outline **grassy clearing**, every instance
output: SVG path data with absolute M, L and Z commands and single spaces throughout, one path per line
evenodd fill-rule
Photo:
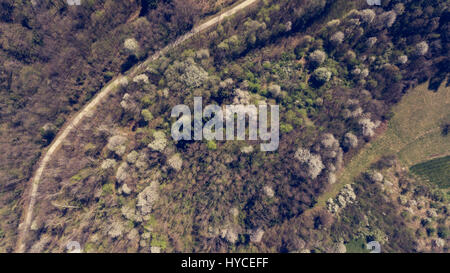
M 318 201 L 318 206 L 320 207 L 325 205 L 326 200 L 335 196 L 344 185 L 350 183 L 361 173 L 368 169 L 370 165 L 378 160 L 384 155 L 397 155 L 401 163 L 408 167 L 441 156 L 445 156 L 450 154 L 450 134 L 444 137 L 441 133 L 441 128 L 442 122 L 450 117 L 450 87 L 442 87 L 436 92 L 432 92 L 427 89 L 428 83 L 425 83 L 408 92 L 403 98 L 401 102 L 393 108 L 394 116 L 389 123 L 388 128 L 385 133 L 364 147 L 347 165 L 340 175 L 337 182 L 330 191 L 321 196 Z
M 450 187 L 450 156 L 446 156 L 421 163 L 415 165 L 410 168 L 412 172 L 428 180 L 433 183 L 437 184 L 439 187 L 444 189 Z

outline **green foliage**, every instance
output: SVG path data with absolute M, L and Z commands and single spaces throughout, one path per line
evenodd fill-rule
M 290 124 L 285 123 L 281 123 L 280 126 L 280 131 L 283 133 L 288 133 L 292 131 L 293 130 L 293 126 Z
M 143 105 L 143 107 L 147 107 L 151 105 L 153 101 L 153 97 L 150 95 L 146 95 L 142 97 L 141 100 L 140 100 Z
M 316 82 L 320 84 L 323 84 L 329 81 L 331 77 L 332 73 L 326 68 L 322 67 L 317 69 L 316 69 L 313 74 L 313 77 Z
M 234 35 L 227 39 L 226 39 L 223 41 L 218 45 L 218 49 L 222 50 L 223 51 L 227 54 L 239 54 L 242 50 L 242 43 L 240 39 L 237 35 Z
M 112 183 L 108 183 L 104 185 L 103 184 L 102 190 L 102 194 L 105 195 L 110 195 L 114 193 L 114 185 Z
M 141 114 L 145 121 L 149 122 L 150 121 L 153 119 L 153 116 L 151 112 L 147 109 L 143 109 L 141 112 Z
M 251 92 L 255 93 L 260 94 L 262 93 L 262 89 L 260 84 L 259 83 L 249 82 L 249 87 L 248 87 Z
M 71 177 L 71 181 L 75 183 L 75 182 L 79 182 L 82 181 L 91 175 L 92 175 L 92 169 L 88 168 L 87 169 L 83 169 L 78 172 L 78 173 Z
M 437 184 L 440 188 L 445 189 L 450 187 L 450 156 L 445 156 L 447 157 L 442 157 L 425 162 L 414 165 L 410 169 L 413 173 L 418 175 L 427 179 L 431 182 Z
M 213 140 L 211 140 L 207 142 L 207 148 L 210 150 L 215 150 L 217 149 L 217 145 L 215 141 Z
M 96 252 L 96 248 L 94 243 L 90 242 L 89 242 L 85 244 L 84 248 L 84 252 L 87 253 L 94 253 Z
M 167 247 L 167 242 L 168 244 L 167 238 L 166 236 L 153 233 L 151 235 L 151 246 L 154 247 L 159 247 L 162 249 L 160 250 L 165 250 Z
M 306 110 L 304 109 L 299 109 L 297 110 L 291 110 L 287 111 L 286 116 L 286 121 L 291 124 L 297 127 L 301 126 L 303 123 L 303 118 L 306 117 Z
M 347 250 L 347 253 L 368 253 L 371 251 L 366 248 L 367 244 L 365 240 L 362 238 L 358 238 L 350 241 L 345 245 Z

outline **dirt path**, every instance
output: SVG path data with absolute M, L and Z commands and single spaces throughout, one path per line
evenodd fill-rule
M 85 117 L 91 115 L 95 110 L 97 105 L 103 101 L 107 96 L 113 92 L 121 81 L 129 76 L 120 75 L 108 84 L 79 112 L 68 122 L 58 134 L 47 150 L 44 154 L 39 163 L 38 167 L 30 181 L 29 201 L 28 206 L 25 206 L 23 222 L 19 226 L 19 235 L 16 247 L 16 252 L 23 252 L 26 250 L 25 239 L 30 227 L 33 216 L 33 211 L 36 201 L 39 186 L 42 175 L 48 163 L 54 154 L 65 140 L 68 135 L 80 124 Z M 245 0 L 245 1 L 203 23 L 157 52 L 142 63 L 133 68 L 129 74 L 132 77 L 137 74 L 143 72 L 149 63 L 157 59 L 171 49 L 189 39 L 196 34 L 205 30 L 219 23 L 228 17 L 233 15 L 239 11 L 246 8 L 260 0 Z

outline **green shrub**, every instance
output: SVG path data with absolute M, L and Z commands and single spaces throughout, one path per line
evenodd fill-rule
M 165 250 L 167 247 L 167 239 L 165 238 L 161 235 L 156 234 L 152 234 L 151 246 L 154 247 L 159 247 L 162 249 L 160 250 Z
M 142 100 L 140 100 L 143 105 L 143 107 L 147 107 L 151 105 L 152 103 L 152 97 L 149 95 L 145 95 L 145 96 L 140 99 Z
M 103 195 L 109 195 L 113 194 L 114 190 L 114 185 L 110 183 L 106 183 L 108 184 L 103 185 L 102 190 Z
M 213 140 L 211 140 L 207 142 L 207 148 L 210 150 L 215 150 L 217 149 L 217 145 L 215 141 Z
M 282 123 L 280 126 L 280 131 L 283 133 L 288 133 L 292 131 L 293 130 L 293 126 L 290 124 L 286 123 Z
M 141 112 L 141 114 L 145 121 L 149 122 L 150 121 L 153 119 L 153 116 L 151 112 L 147 109 L 143 109 Z
M 313 73 L 313 78 L 317 83 L 322 84 L 326 83 L 327 82 L 331 79 L 332 74 L 327 68 L 323 67 L 316 69 Z
M 249 86 L 248 87 L 250 91 L 254 93 L 258 93 L 258 95 L 261 91 L 261 87 L 260 84 L 252 82 L 249 82 Z

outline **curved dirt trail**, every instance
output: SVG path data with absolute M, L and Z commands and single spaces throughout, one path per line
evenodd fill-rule
M 103 101 L 107 96 L 113 92 L 120 83 L 120 81 L 129 77 L 121 74 L 106 86 L 79 112 L 68 122 L 58 134 L 47 150 L 44 154 L 40 161 L 37 169 L 31 179 L 31 188 L 29 192 L 29 203 L 24 209 L 24 217 L 23 221 L 19 226 L 19 234 L 15 252 L 23 252 L 26 250 L 25 239 L 30 227 L 33 215 L 33 211 L 37 196 L 40 181 L 43 173 L 49 161 L 69 134 L 80 124 L 84 117 L 88 116 L 94 112 L 97 105 Z M 155 53 L 142 63 L 134 67 L 129 74 L 130 77 L 143 72 L 149 63 L 153 61 L 171 49 L 177 46 L 183 42 L 189 39 L 196 34 L 205 30 L 219 23 L 226 18 L 233 15 L 239 11 L 259 1 L 260 0 L 246 0 L 230 9 L 222 13 L 217 15 L 209 20 L 194 28 L 189 32 Z

